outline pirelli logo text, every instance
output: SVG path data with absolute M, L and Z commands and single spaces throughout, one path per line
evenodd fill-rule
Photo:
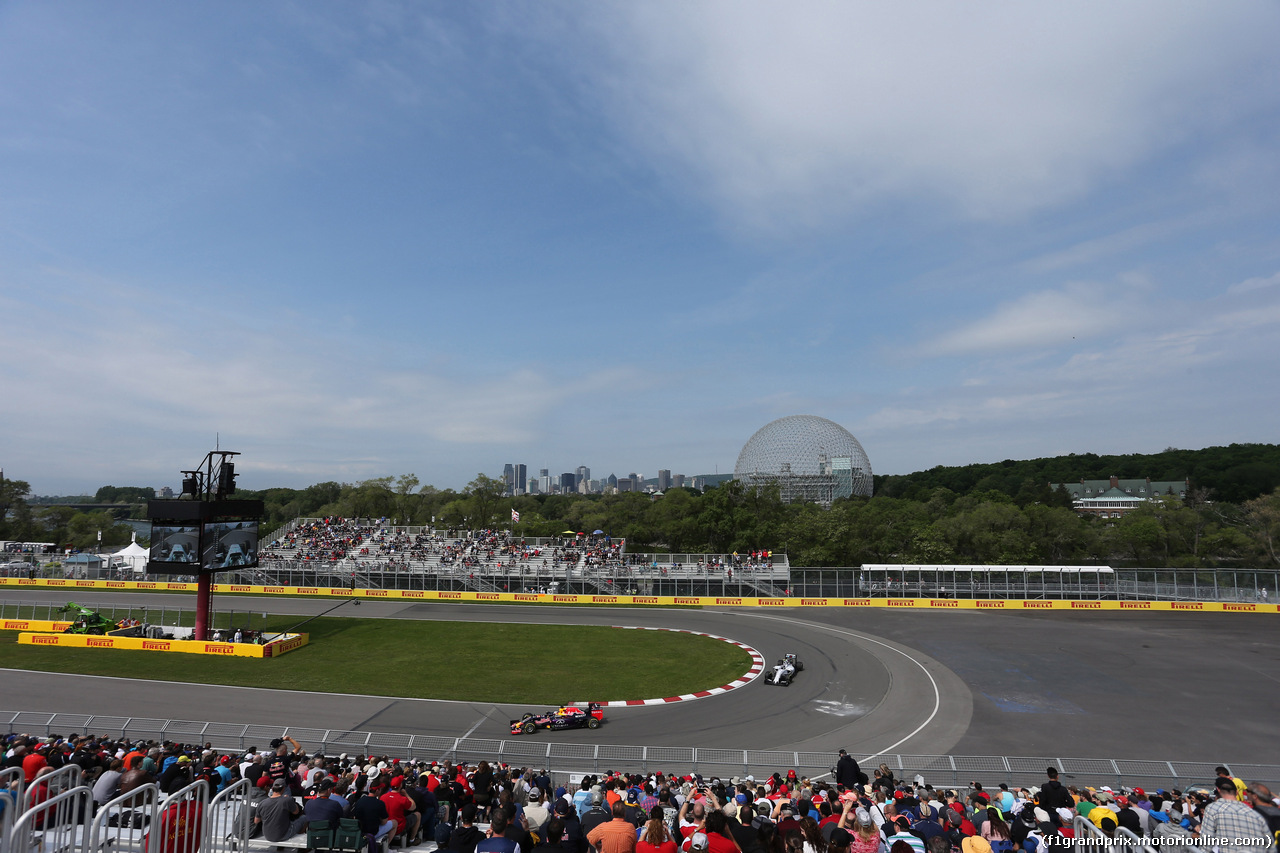
M 801 606 L 827 606 L 828 602 L 828 599 L 814 599 L 801 599 Z
M 1148 610 L 1152 608 L 1151 602 L 1140 602 L 1122 601 L 1119 603 L 1120 609 L 1131 609 Z
M 234 655 L 234 648 L 233 644 L 221 643 L 207 643 L 204 647 L 205 654 Z
M 637 596 L 632 599 L 634 604 L 655 605 L 661 603 L 657 597 L 643 597 Z
M 1021 603 L 1024 609 L 1052 609 L 1054 605 L 1052 601 L 1041 601 L 1025 600 Z
M 32 644 L 55 645 L 59 645 L 59 637 L 55 635 L 36 635 L 32 637 Z
M 849 599 L 843 599 L 843 606 L 871 606 L 871 598 L 857 598 Z
M 887 606 L 892 607 L 915 607 L 916 599 L 891 599 L 893 598 L 887 600 Z
M 439 592 L 439 599 L 461 599 L 463 595 L 459 592 Z
M 1005 600 L 976 600 L 976 607 L 979 609 L 1003 609 L 1005 606 Z
M 716 599 L 715 602 L 718 605 L 742 605 L 742 598 L 727 598 L 721 597 Z M 781 599 L 765 599 L 763 598 L 759 600 L 761 605 L 780 603 Z
M 314 587 L 300 587 L 296 590 L 298 594 L 311 595 L 315 595 L 320 593 L 319 589 Z
M 1170 606 L 1172 610 L 1184 610 L 1201 611 L 1205 608 L 1203 602 L 1171 602 Z
M 1103 609 L 1103 606 L 1101 602 L 1089 601 L 1071 601 L 1070 604 L 1072 609 Z
M 239 593 L 243 593 L 252 592 L 252 587 L 248 585 L 231 585 L 229 588 L 231 592 Z
M 555 595 L 551 598 L 555 602 L 576 602 L 578 598 L 576 595 Z
M 64 579 L 51 579 L 47 581 L 47 586 L 64 586 L 68 584 L 68 581 Z
M 1256 604 L 1232 603 L 1223 603 L 1223 611 L 1250 612 L 1255 612 L 1257 608 Z
M 592 599 L 593 603 L 614 603 L 618 600 L 618 596 L 593 596 Z
M 171 643 L 168 641 L 150 640 L 144 640 L 142 643 L 142 650 L 163 651 L 169 651 L 171 647 Z
M 138 589 L 156 589 L 159 584 L 152 582 L 140 582 L 136 585 Z
M 263 593 L 274 594 L 282 594 L 285 592 L 285 588 L 282 586 L 268 586 L 263 588 Z
M 955 600 L 945 599 L 930 599 L 930 607 L 941 608 L 959 608 L 959 602 Z
M 418 599 L 425 598 L 425 591 L 418 591 L 410 590 L 402 592 L 402 597 L 407 598 L 416 598 Z
M 89 647 L 102 647 L 109 648 L 115 645 L 114 639 L 106 638 L 88 637 L 86 644 Z
M 500 594 L 496 593 L 476 593 L 476 600 L 500 600 Z
M 677 605 L 700 605 L 700 599 L 696 597 L 675 597 L 674 602 Z
M 530 594 L 518 593 L 513 596 L 516 601 L 539 601 L 539 596 L 535 594 Z
M 384 598 L 388 596 L 388 590 L 382 589 L 369 589 L 364 591 L 367 597 L 382 597 Z

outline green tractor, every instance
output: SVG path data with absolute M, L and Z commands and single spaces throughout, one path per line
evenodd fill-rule
M 64 607 L 58 608 L 58 612 L 71 617 L 72 624 L 62 633 L 74 634 L 103 635 L 120 627 L 118 623 L 85 606 L 69 601 Z

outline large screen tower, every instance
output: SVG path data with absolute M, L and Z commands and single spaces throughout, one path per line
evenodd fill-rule
M 152 524 L 148 573 L 196 575 L 198 590 L 196 614 L 195 640 L 207 640 L 213 574 L 258 566 L 258 528 L 265 507 L 261 500 L 232 500 L 237 475 L 231 458 L 240 455 L 236 452 L 216 450 L 209 453 L 196 469 L 183 471 L 182 492 L 177 499 L 153 500 L 148 503 L 148 518 Z

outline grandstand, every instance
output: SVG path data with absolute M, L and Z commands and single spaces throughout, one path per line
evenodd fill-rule
M 261 547 L 259 568 L 226 574 L 227 582 L 267 585 L 345 586 L 488 592 L 534 592 L 591 594 L 783 596 L 787 594 L 791 570 L 785 556 L 759 551 L 743 554 L 629 554 L 625 541 L 597 534 L 543 538 L 514 536 L 506 531 L 441 531 L 425 527 L 391 525 L 368 519 L 297 519 L 275 534 Z

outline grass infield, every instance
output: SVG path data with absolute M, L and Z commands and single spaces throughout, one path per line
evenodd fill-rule
M 452 622 L 320 617 L 301 628 L 310 634 L 310 645 L 276 659 L 227 658 L 124 650 L 53 648 L 17 645 L 17 632 L 0 631 L 0 667 L 30 670 L 313 691 L 520 704 L 543 704 L 666 697 L 707 689 L 734 681 L 751 667 L 750 655 L 735 645 L 691 634 L 585 626 Z M 293 626 L 299 617 L 269 617 L 268 624 L 275 631 Z

